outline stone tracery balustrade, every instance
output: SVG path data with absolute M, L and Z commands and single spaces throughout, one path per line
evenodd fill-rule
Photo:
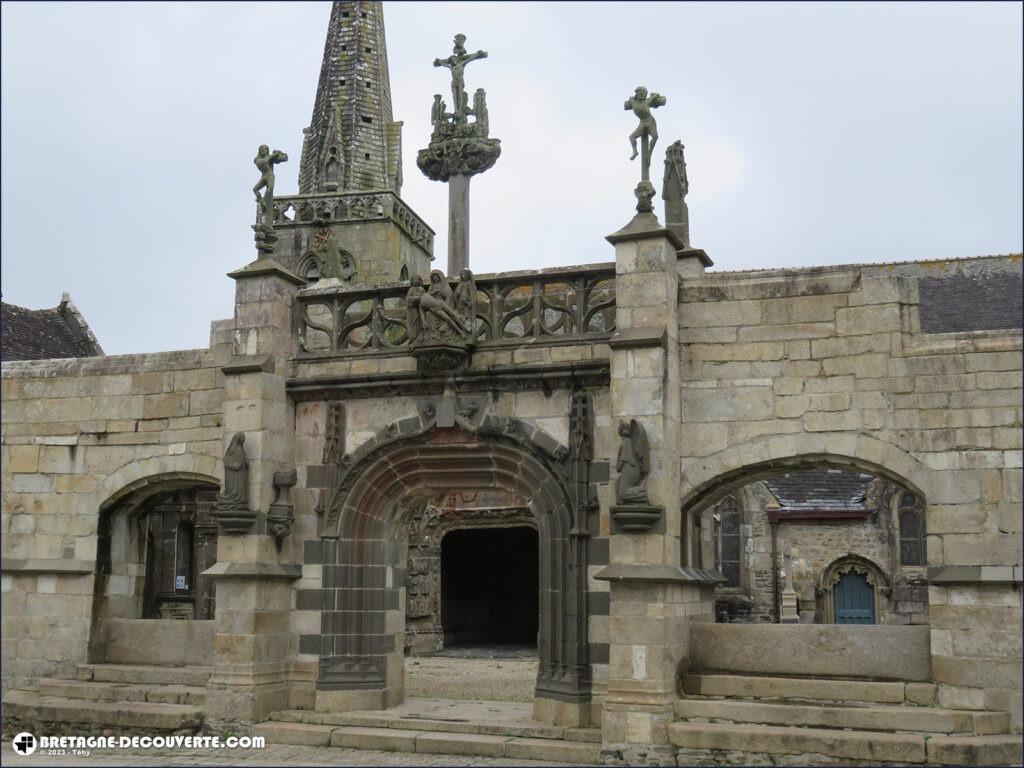
M 477 300 L 474 340 L 477 346 L 514 346 L 538 340 L 559 341 L 608 339 L 614 331 L 615 299 L 614 264 L 602 264 L 578 267 L 476 276 Z M 331 288 L 302 290 L 297 298 L 294 310 L 294 324 L 301 356 L 330 356 L 395 351 L 409 348 L 405 298 L 409 287 L 408 282 L 356 289 Z M 457 277 L 449 277 L 449 283 L 454 287 Z
M 434 231 L 396 195 L 392 192 L 384 190 L 346 193 L 333 192 L 274 197 L 274 227 L 285 229 L 294 226 L 338 221 L 393 220 L 410 238 L 428 252 L 432 251 Z

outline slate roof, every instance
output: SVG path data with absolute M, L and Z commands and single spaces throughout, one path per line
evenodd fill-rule
M 1024 315 L 1024 281 L 1021 273 L 1008 272 L 972 275 L 958 274 L 941 277 L 919 278 L 920 319 L 922 332 L 933 333 L 1021 328 Z
M 874 479 L 874 475 L 822 467 L 788 472 L 762 481 L 785 511 L 835 511 L 862 510 L 866 508 L 866 494 L 869 484 Z
M 103 355 L 103 351 L 86 322 L 66 293 L 58 306 L 50 309 L 33 310 L 0 301 L 0 339 L 2 343 L 0 358 L 5 361 L 84 357 Z

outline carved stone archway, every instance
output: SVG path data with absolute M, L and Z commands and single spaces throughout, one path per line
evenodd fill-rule
M 818 601 L 818 615 L 822 617 L 822 623 L 831 624 L 835 623 L 835 613 L 833 596 L 835 588 L 845 574 L 853 572 L 863 574 L 874 591 L 876 622 L 880 623 L 890 609 L 891 591 L 890 581 L 880 567 L 866 558 L 849 553 L 833 561 L 823 572 L 816 593 Z
M 590 671 L 587 641 L 586 577 L 586 505 L 578 504 L 569 470 L 570 452 L 544 432 L 516 419 L 496 416 L 473 420 L 474 409 L 457 411 L 439 406 L 389 426 L 342 462 L 343 474 L 329 504 L 322 533 L 324 562 L 322 646 L 317 688 L 319 709 L 394 705 L 403 699 L 404 567 L 403 526 L 407 526 L 412 508 L 443 491 L 497 489 L 520 497 L 536 523 L 540 548 L 540 610 L 536 698 L 583 707 L 590 699 Z M 542 712 L 566 711 L 565 707 L 537 707 Z

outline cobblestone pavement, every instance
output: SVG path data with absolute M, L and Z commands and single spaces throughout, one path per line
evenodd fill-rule
M 271 745 L 261 750 L 198 750 L 186 752 L 120 751 L 96 750 L 88 757 L 76 756 L 57 756 L 36 754 L 26 757 L 15 754 L 9 741 L 5 741 L 0 752 L 0 764 L 7 766 L 292 766 L 424 766 L 525 766 L 568 765 L 528 760 L 432 754 L 402 753 L 369 750 L 283 745 Z

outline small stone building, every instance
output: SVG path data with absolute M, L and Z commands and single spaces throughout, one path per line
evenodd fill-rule
M 606 261 L 508 273 L 448 275 L 432 272 L 433 232 L 401 197 L 400 123 L 392 119 L 382 5 L 362 0 L 333 3 L 311 125 L 303 133 L 299 193 L 275 197 L 257 219 L 257 233 L 277 248 L 232 272 L 236 302 L 201 349 L 109 356 L 85 344 L 8 357 L 8 306 L 4 306 L 1 449 L 4 728 L 258 732 L 303 743 L 378 738 L 407 750 L 459 741 L 408 731 L 354 733 L 339 723 L 354 712 L 392 708 L 406 699 L 406 658 L 464 642 L 535 647 L 531 729 L 555 746 L 480 726 L 499 756 L 571 754 L 587 762 L 654 764 L 831 760 L 902 764 L 1008 763 L 1018 759 L 1021 727 L 1022 258 L 1019 254 L 943 261 L 730 272 L 688 243 L 681 143 L 671 146 L 664 227 L 652 211 L 626 212 L 603 232 L 581 232 L 580 254 L 605 245 Z M 437 340 L 441 315 L 466 336 Z M 46 311 L 51 330 L 70 309 Z M 436 302 L 422 316 L 427 285 Z

